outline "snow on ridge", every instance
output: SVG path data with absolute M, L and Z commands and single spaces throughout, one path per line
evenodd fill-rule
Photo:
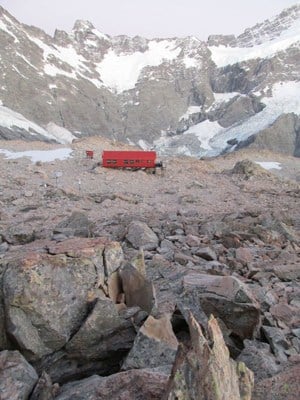
M 87 60 L 81 55 L 77 53 L 75 49 L 70 44 L 66 47 L 58 46 L 50 46 L 45 43 L 39 39 L 28 35 L 29 39 L 32 41 L 43 50 L 44 66 L 44 71 L 48 76 L 64 75 L 68 77 L 73 79 L 77 79 L 77 75 L 92 82 L 97 87 L 103 86 L 100 82 L 95 79 L 91 79 L 84 74 L 85 71 L 90 73 L 91 71 L 86 65 Z M 69 65 L 72 69 L 71 73 L 56 66 L 51 63 L 51 57 L 54 57 L 58 60 Z
M 215 100 L 215 102 L 219 103 L 226 102 L 237 96 L 241 96 L 242 95 L 238 92 L 228 92 L 224 93 L 213 93 Z
M 15 36 L 13 32 L 12 32 L 8 29 L 7 25 L 4 24 L 4 22 L 0 20 L 0 30 L 2 30 L 14 38 L 14 42 L 17 43 L 19 42 L 19 39 Z
M 93 28 L 92 33 L 100 39 L 108 40 L 110 39 L 109 36 L 101 32 L 96 29 L 94 29 Z
M 122 54 L 118 55 L 114 50 L 109 50 L 102 61 L 97 65 L 96 70 L 98 71 L 105 86 L 119 93 L 134 88 L 139 78 L 141 71 L 148 66 L 158 66 L 165 61 L 172 61 L 178 56 L 181 51 L 181 47 L 176 47 L 176 40 L 163 40 L 159 41 L 151 40 L 148 45 L 149 47 L 147 51 L 143 52 L 138 51 L 131 54 Z
M 300 43 L 300 19 L 297 19 L 288 29 L 284 31 L 276 38 L 252 47 L 237 47 L 215 46 L 210 46 L 209 49 L 212 54 L 212 59 L 218 67 L 222 67 L 251 59 L 272 57 L 275 54 L 286 49 L 295 44 Z
M 0 106 L 0 126 L 5 127 L 10 129 L 11 128 L 15 126 L 21 129 L 23 129 L 27 131 L 32 134 L 34 136 L 38 133 L 42 135 L 52 139 L 52 136 L 49 135 L 46 130 L 45 130 L 38 125 L 26 119 L 22 114 L 15 112 L 12 110 L 4 106 Z M 33 132 L 31 133 L 30 130 L 37 132 L 35 133 Z
M 29 135 L 35 136 L 39 134 L 46 138 L 50 139 L 62 144 L 71 143 L 75 136 L 65 129 L 66 128 L 59 127 L 53 123 L 48 124 L 46 129 L 32 122 L 27 119 L 21 114 L 14 111 L 4 106 L 2 106 L 0 101 L 0 126 L 5 128 L 12 129 L 15 127 L 21 129 L 25 130 Z
M 190 115 L 192 115 L 192 114 L 201 112 L 202 107 L 200 106 L 189 106 L 186 112 L 180 117 L 179 116 L 179 121 L 184 120 L 188 120 Z

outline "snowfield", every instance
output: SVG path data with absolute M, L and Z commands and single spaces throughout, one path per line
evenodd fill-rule
M 223 67 L 227 65 L 230 65 L 248 60 L 259 58 L 266 58 L 274 56 L 277 52 L 283 51 L 292 46 L 300 43 L 300 18 L 293 23 L 291 27 L 284 31 L 283 31 L 281 35 L 275 39 L 267 41 L 259 45 L 251 47 L 239 47 L 213 46 L 209 47 L 212 54 L 212 59 L 218 67 Z

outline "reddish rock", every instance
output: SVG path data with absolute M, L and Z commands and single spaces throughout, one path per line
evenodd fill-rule
M 253 394 L 252 400 L 296 400 L 300 399 L 300 363 L 285 367 L 283 371 L 276 375 L 270 378 L 261 381 L 255 386 Z

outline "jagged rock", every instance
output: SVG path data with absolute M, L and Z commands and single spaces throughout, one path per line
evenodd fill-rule
M 135 339 L 133 346 L 125 360 L 124 364 L 122 366 L 122 370 L 135 369 L 140 369 L 148 367 L 153 368 L 165 365 L 172 365 L 174 361 L 178 346 L 178 342 L 172 328 L 169 315 L 164 315 L 157 319 L 151 316 L 149 316 L 140 329 Z
M 165 371 L 146 369 L 140 370 L 133 370 L 122 372 L 106 377 L 101 377 L 96 375 L 80 381 L 69 383 L 61 387 L 60 391 L 55 400 L 67 400 L 82 399 L 97 400 L 101 397 L 101 400 L 109 400 L 113 399 L 126 400 L 130 399 L 141 400 L 160 400 L 164 392 L 169 375 Z
M 134 267 L 130 264 L 126 264 L 120 271 L 120 275 L 123 289 L 125 296 L 125 302 L 128 307 L 138 306 L 142 309 L 150 313 L 155 303 L 155 297 L 154 288 L 152 282 L 150 281 Z
M 243 283 L 236 278 L 229 276 L 218 276 L 190 273 L 183 278 L 183 285 L 186 296 L 192 295 L 198 297 L 202 308 L 207 315 L 213 314 L 216 317 L 220 318 L 231 331 L 237 336 L 243 339 L 252 337 L 259 327 L 260 323 L 260 309 L 255 299 Z
M 18 351 L 11 351 L 5 350 L 0 353 L 0 396 L 1 400 L 27 400 L 38 379 L 38 375 L 34 369 Z
M 291 329 L 296 328 L 300 325 L 300 311 L 299 307 L 287 304 L 275 304 L 270 307 L 270 312 L 274 319 L 278 321 L 279 323 L 282 322 Z
M 133 247 L 137 249 L 142 248 L 145 250 L 153 250 L 157 248 L 158 244 L 158 238 L 156 234 L 148 227 L 148 225 L 143 222 L 137 221 L 133 221 L 128 227 L 128 232 L 125 238 L 131 243 Z
M 220 329 L 216 320 L 212 316 L 209 320 L 208 325 L 208 338 L 205 337 L 199 325 L 191 314 L 188 323 L 191 336 L 191 347 L 186 349 L 181 348 L 176 358 L 173 368 L 167 391 L 164 398 L 170 400 L 181 399 L 214 400 L 251 400 L 251 395 L 253 387 L 253 373 L 242 363 L 237 363 L 229 358 L 229 352 L 226 346 Z
M 35 243 L 31 245 L 23 246 L 21 251 L 16 250 L 7 261 L 6 268 L 3 278 L 4 306 L 7 333 L 18 345 L 24 355 L 30 360 L 37 360 L 44 356 L 62 348 L 79 328 L 89 313 L 90 308 L 96 298 L 103 295 L 101 288 L 105 289 L 109 271 L 114 271 L 120 267 L 120 245 L 114 244 L 106 239 L 85 239 L 79 238 L 59 243 L 47 242 Z M 104 256 L 106 245 L 111 253 L 118 254 L 109 258 L 115 262 L 115 266 L 108 264 L 104 267 Z
M 221 105 L 209 113 L 209 119 L 213 121 L 218 120 L 218 123 L 225 128 L 233 125 L 238 122 L 241 122 L 261 111 L 265 106 L 255 97 L 236 96 L 227 103 L 221 103 Z
M 300 270 L 299 265 L 296 264 L 298 263 L 293 263 L 286 265 L 278 265 L 274 266 L 273 271 L 276 276 L 282 280 L 287 281 L 294 281 L 300 278 Z

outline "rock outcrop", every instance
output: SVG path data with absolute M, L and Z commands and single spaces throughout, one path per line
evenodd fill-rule
M 230 359 L 228 350 L 224 342 L 222 334 L 217 322 L 213 317 L 209 319 L 208 326 L 208 338 L 205 338 L 200 327 L 191 314 L 189 321 L 189 327 L 191 335 L 191 349 L 181 349 L 175 361 L 165 398 L 171 400 L 180 398 L 184 399 L 215 400 L 251 400 L 251 395 L 253 387 L 253 373 L 242 363 L 236 363 Z

